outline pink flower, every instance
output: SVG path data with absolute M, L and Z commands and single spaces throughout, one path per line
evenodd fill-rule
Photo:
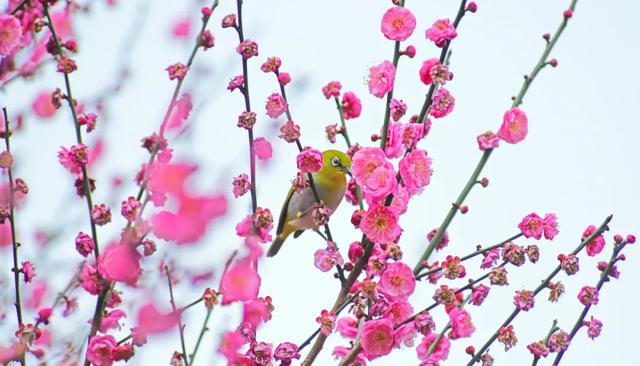
M 37 275 L 35 267 L 31 262 L 27 261 L 21 263 L 22 265 L 21 271 L 23 275 L 24 282 L 27 283 L 31 282 L 33 278 Z
M 109 281 L 123 282 L 131 286 L 135 286 L 142 272 L 140 265 L 140 256 L 137 251 L 125 243 L 111 244 L 99 258 L 98 268 L 102 276 Z
M 445 278 L 453 280 L 455 279 L 462 278 L 466 276 L 466 271 L 465 267 L 461 263 L 460 257 L 448 255 L 445 260 L 443 260 L 441 265 L 443 274 Z
M 275 350 L 273 355 L 275 360 L 281 362 L 281 365 L 286 366 L 290 365 L 292 363 L 292 359 L 299 359 L 301 356 L 298 351 L 298 347 L 294 344 L 289 342 L 285 342 L 278 345 Z
M 435 322 L 430 314 L 426 311 L 422 311 L 416 315 L 415 319 L 413 323 L 414 328 L 423 335 L 427 335 L 434 331 L 436 326 Z
M 145 336 L 149 334 L 162 333 L 168 331 L 178 324 L 180 317 L 180 310 L 173 311 L 168 313 L 160 313 L 153 303 L 148 303 L 143 305 L 138 312 L 135 332 L 132 329 L 132 334 L 143 335 Z
M 403 183 L 411 195 L 415 194 L 430 183 L 430 178 L 432 174 L 431 164 L 432 160 L 427 157 L 427 151 L 419 149 L 411 152 L 403 157 L 399 164 L 399 171 L 403 181 Z
M 351 168 L 355 179 L 358 184 L 362 186 L 370 179 L 374 172 L 378 167 L 385 166 L 392 167 L 390 163 L 386 159 L 384 152 L 379 148 L 366 147 L 359 150 L 353 155 L 352 168 Z
M 432 83 L 433 81 L 431 74 L 432 69 L 436 66 L 440 65 L 440 61 L 436 58 L 432 58 L 424 61 L 419 71 L 420 79 L 424 84 L 428 85 Z
M 327 84 L 327 85 L 322 87 L 322 92 L 324 96 L 326 99 L 330 99 L 331 97 L 335 97 L 335 98 L 339 97 L 342 86 L 340 82 L 338 81 L 332 81 Z
M 431 27 L 426 30 L 426 38 L 434 42 L 436 46 L 441 48 L 445 45 L 447 41 L 454 39 L 457 35 L 455 27 L 451 24 L 449 19 L 439 19 Z
M 218 351 L 225 356 L 225 357 L 230 365 L 235 361 L 238 356 L 238 352 L 242 346 L 246 343 L 245 338 L 239 331 L 227 331 L 223 336 L 220 343 Z
M 411 295 L 414 292 L 416 284 L 415 278 L 411 269 L 409 266 L 402 262 L 393 262 L 395 263 L 388 264 L 386 269 L 382 272 L 379 285 L 381 291 L 392 299 L 397 300 L 405 299 Z
M 248 59 L 254 56 L 258 56 L 258 44 L 255 42 L 249 39 L 245 39 L 244 41 L 237 46 L 236 51 L 246 59 Z
M 388 309 L 384 312 L 383 317 L 392 321 L 394 325 L 398 324 L 406 320 L 412 316 L 413 312 L 413 308 L 408 301 L 403 299 L 404 300 L 395 301 L 391 303 L 388 307 Z
M 87 145 L 81 144 L 79 145 L 74 145 L 69 149 L 64 148 L 66 147 L 61 147 L 61 149 L 58 153 L 58 159 L 61 165 L 67 169 L 70 172 L 74 174 L 80 174 L 83 166 L 87 164 L 88 158 L 88 150 Z
M 393 98 L 390 103 L 390 112 L 392 119 L 396 122 L 402 118 L 406 113 L 407 109 L 407 105 L 404 101 Z
M 337 346 L 333 349 L 332 356 L 337 360 L 341 360 L 351 352 L 351 349 L 343 346 Z M 359 352 L 356 357 L 354 364 L 360 365 L 362 366 L 366 366 L 366 362 L 367 360 L 363 352 Z
M 452 112 L 455 105 L 455 101 L 454 97 L 450 94 L 448 90 L 442 87 L 436 91 L 434 95 L 430 113 L 434 118 L 442 118 L 446 116 Z
M 252 325 L 255 329 L 260 324 L 265 323 L 271 319 L 273 307 L 270 296 L 266 298 L 257 298 L 257 299 L 248 301 L 243 304 L 243 323 L 247 323 Z
M 54 310 L 50 307 L 46 307 L 44 308 L 43 308 L 38 311 L 38 315 L 37 322 L 46 324 L 47 326 L 49 323 L 49 321 L 53 311 Z
M 190 94 L 185 93 L 177 100 L 172 108 L 172 111 L 167 121 L 167 130 L 172 130 L 179 129 L 188 118 L 190 113 L 192 109 L 192 103 Z
M 289 120 L 279 128 L 280 133 L 279 137 L 283 139 L 287 142 L 291 143 L 295 141 L 299 138 L 301 134 L 299 125 L 295 124 L 293 121 Z
M 360 116 L 362 108 L 361 100 L 352 92 L 346 92 L 343 94 L 341 106 L 344 118 L 347 120 L 356 118 Z
M 560 330 L 550 336 L 548 343 L 549 348 L 551 352 L 559 352 L 567 349 L 570 342 L 570 338 L 569 334 L 562 330 Z
M 251 184 L 248 175 L 243 173 L 233 179 L 233 194 L 235 198 L 236 198 L 243 195 L 249 191 L 251 187 Z
M 466 310 L 455 307 L 448 312 L 451 324 L 451 330 L 449 333 L 449 338 L 454 339 L 470 337 L 475 330 L 475 328 L 472 323 L 470 314 Z
M 533 308 L 535 303 L 535 296 L 534 291 L 522 290 L 520 291 L 516 291 L 514 298 L 514 304 L 516 308 L 523 311 L 527 311 Z
M 320 316 L 316 317 L 316 323 L 320 324 L 321 333 L 327 337 L 333 330 L 335 326 L 335 322 L 336 316 L 333 312 L 330 312 L 326 310 L 322 310 Z
M 117 345 L 116 339 L 110 335 L 98 336 L 100 335 L 95 335 L 90 340 L 87 348 L 86 359 L 96 366 L 111 366 L 114 361 L 114 356 L 113 352 Z
M 379 206 L 374 208 L 370 208 L 360 224 L 360 228 L 365 235 L 373 242 L 382 244 L 391 243 L 400 235 L 401 229 L 398 225 L 398 218 L 395 212 L 389 208 L 384 206 Z
M 366 321 L 362 330 L 361 345 L 368 359 L 371 360 L 390 353 L 394 345 L 393 323 L 387 319 L 381 319 L 377 320 Z
M 266 160 L 272 157 L 272 147 L 270 143 L 263 137 L 259 137 L 254 139 L 254 150 L 257 157 L 261 160 Z
M 479 148 L 482 151 L 493 149 L 498 147 L 500 139 L 498 135 L 490 131 L 487 131 L 477 137 L 477 140 Z
M 594 339 L 600 335 L 603 324 L 601 321 L 591 316 L 591 320 L 589 321 L 585 321 L 583 322 L 586 327 L 587 325 L 587 330 L 588 336 L 592 339 Z
M 174 24 L 172 31 L 174 36 L 178 38 L 184 38 L 188 36 L 190 32 L 191 28 L 190 20 L 189 16 L 184 18 L 180 19 Z
M 437 366 L 439 362 L 447 359 L 450 347 L 450 340 L 444 335 L 438 342 L 431 353 L 427 358 L 427 354 L 432 345 L 439 337 L 439 335 L 435 333 L 431 333 L 425 336 L 424 336 L 421 342 L 416 349 L 419 359 L 423 361 L 421 365 Z
M 508 143 L 514 144 L 523 140 L 526 136 L 528 131 L 527 128 L 528 120 L 526 114 L 520 108 L 514 107 L 505 112 L 503 118 L 503 122 L 498 132 L 500 138 Z
M 237 301 L 243 301 L 252 300 L 256 298 L 260 287 L 261 279 L 255 268 L 251 266 L 248 260 L 241 260 L 228 269 L 224 274 L 221 281 L 221 292 L 223 296 L 222 304 L 225 305 Z
M 76 237 L 75 242 L 76 250 L 84 257 L 86 257 L 93 252 L 95 248 L 95 244 L 92 238 L 84 233 L 80 232 Z
M 363 190 L 363 193 L 368 202 L 374 202 L 384 198 L 390 193 L 395 192 L 397 185 L 397 181 L 395 172 L 391 164 L 386 163 L 373 170 L 366 181 L 361 186 Z
M 531 213 L 525 216 L 518 226 L 522 233 L 527 239 L 532 237 L 539 240 L 542 237 L 544 229 L 543 220 L 535 213 Z
M 40 92 L 36 97 L 32 104 L 32 108 L 36 115 L 41 118 L 48 118 L 54 115 L 57 109 L 55 105 L 52 102 L 52 97 L 51 93 L 45 92 Z
M 319 269 L 323 272 L 329 271 L 337 265 L 343 265 L 344 261 L 335 243 L 328 241 L 326 249 L 320 249 L 315 252 L 314 257 L 314 263 L 315 267 Z
M 102 286 L 96 266 L 85 263 L 80 273 L 80 279 L 79 277 L 81 287 L 89 293 L 93 295 L 97 295 L 101 290 Z
M 317 150 L 310 147 L 305 147 L 298 155 L 296 159 L 297 167 L 304 173 L 314 173 L 320 171 L 323 165 L 323 156 L 321 152 Z
M 436 244 L 436 250 L 441 250 L 445 248 L 449 243 L 449 239 L 448 232 L 445 231 L 445 232 L 440 240 L 440 242 Z M 435 228 L 430 231 L 427 235 L 427 239 L 430 243 L 432 241 L 439 229 L 440 228 Z
M 277 72 L 279 69 L 282 63 L 281 59 L 277 57 L 269 57 L 261 66 L 261 70 L 266 73 L 273 72 Z
M 484 301 L 488 295 L 490 288 L 484 285 L 479 285 L 479 286 L 473 289 L 470 301 L 471 304 L 478 306 L 480 306 Z
M 413 321 L 403 325 L 394 330 L 394 347 L 399 348 L 403 345 L 407 347 L 414 347 L 415 339 L 418 333 L 418 332 L 413 325 Z
M 597 305 L 599 300 L 599 293 L 596 287 L 589 286 L 583 286 L 578 295 L 578 298 L 581 303 L 586 306 L 591 305 Z
M 245 243 L 250 244 L 264 243 L 268 242 L 272 240 L 271 236 L 269 232 L 273 227 L 272 223 L 267 226 L 257 226 L 253 224 L 256 222 L 253 215 L 249 214 L 242 221 L 236 225 L 236 234 L 241 237 L 245 238 Z
M 189 67 L 181 63 L 176 63 L 169 66 L 165 69 L 168 72 L 170 81 L 171 80 L 178 79 L 180 80 L 184 78 L 186 74 L 189 69 Z
M 10 55 L 20 45 L 20 41 L 22 37 L 22 28 L 18 19 L 12 15 L 4 14 L 0 14 L 0 29 L 3 29 L 0 33 L 0 56 L 4 57 Z
M 227 89 L 231 92 L 237 89 L 241 90 L 244 86 L 244 79 L 243 75 L 237 75 L 230 80 L 228 84 Z
M 603 249 L 605 245 L 605 240 L 601 233 L 592 240 L 586 245 L 586 250 L 588 255 L 592 257 L 600 253 Z M 582 235 L 581 241 L 585 240 L 594 233 L 595 233 L 597 229 L 594 225 L 589 225 L 585 230 Z
M 382 18 L 381 27 L 382 32 L 386 38 L 395 41 L 403 41 L 410 37 L 416 26 L 416 18 L 409 10 L 403 7 L 392 7 L 386 11 Z
M 391 203 L 389 207 L 396 212 L 399 216 L 403 214 L 407 211 L 409 201 L 411 197 L 407 189 L 402 185 L 398 185 L 398 186 L 394 195 Z
M 549 349 L 548 348 L 543 342 L 539 341 L 538 342 L 534 342 L 528 345 L 527 347 L 533 356 L 538 358 L 543 357 L 547 357 L 549 353 Z
M 267 115 L 272 118 L 277 118 L 281 115 L 287 111 L 288 107 L 287 103 L 282 96 L 278 93 L 274 93 L 269 96 L 267 101 L 266 106 Z
M 121 202 L 121 213 L 124 218 L 129 222 L 133 222 L 137 220 L 139 211 L 142 207 L 142 204 L 138 200 L 131 196 L 126 200 Z
M 227 203 L 226 199 L 223 195 L 203 196 L 192 196 L 185 193 L 178 193 L 177 198 L 179 204 L 176 212 L 162 211 L 154 215 L 152 219 L 152 227 L 154 234 L 160 238 L 170 241 L 174 241 L 179 244 L 184 244 L 195 243 L 206 233 L 207 229 L 212 221 L 224 215 L 227 208 Z
M 114 309 L 104 314 L 99 328 L 100 332 L 105 333 L 111 329 L 120 329 L 121 327 L 119 323 L 122 318 L 126 317 L 126 313 L 119 309 Z
M 385 145 L 384 150 L 386 157 L 391 158 L 396 158 L 402 155 L 405 151 L 402 149 L 403 135 L 402 137 L 403 129 L 403 125 L 400 123 L 392 123 L 394 122 L 388 124 L 387 140 Z
M 110 209 L 107 205 L 103 204 L 95 204 L 91 211 L 91 217 L 93 221 L 96 225 L 102 226 L 108 224 L 111 220 L 111 213 Z
M 389 61 L 384 60 L 380 65 L 370 67 L 369 71 L 370 71 L 368 79 L 368 85 L 370 93 L 379 98 L 381 98 L 393 89 L 396 71 L 394 65 Z
M 358 334 L 358 321 L 354 318 L 348 316 L 341 318 L 337 321 L 336 326 L 337 331 L 342 337 L 350 339 L 354 339 Z
M 543 229 L 544 235 L 547 240 L 552 240 L 559 233 L 557 219 L 556 215 L 552 213 L 545 214 L 543 221 Z

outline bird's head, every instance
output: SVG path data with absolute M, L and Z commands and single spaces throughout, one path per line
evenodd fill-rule
M 323 153 L 323 166 L 321 172 L 330 175 L 337 175 L 344 176 L 344 174 L 352 175 L 350 170 L 352 162 L 350 157 L 346 154 L 340 151 L 336 150 L 325 150 Z

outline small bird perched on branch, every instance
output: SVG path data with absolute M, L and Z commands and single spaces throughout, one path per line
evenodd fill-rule
M 301 191 L 297 191 L 294 186 L 290 188 L 281 211 L 276 232 L 277 236 L 267 252 L 267 256 L 271 257 L 276 255 L 289 235 L 294 232 L 294 239 L 302 234 L 303 230 L 310 229 L 318 230 L 318 226 L 312 217 L 313 206 L 317 203 L 311 184 Z M 312 174 L 313 182 L 317 192 L 319 200 L 329 209 L 329 215 L 335 211 L 343 199 L 347 185 L 346 174 L 350 175 L 351 159 L 347 154 L 337 150 L 327 150 L 322 153 L 323 159 L 323 167 L 317 172 Z

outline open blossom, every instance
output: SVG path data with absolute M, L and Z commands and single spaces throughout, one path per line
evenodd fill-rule
M 470 301 L 469 302 L 474 305 L 479 306 L 482 304 L 488 295 L 490 288 L 484 285 L 479 285 L 479 286 L 473 289 Z
M 316 317 L 316 323 L 320 324 L 321 333 L 327 336 L 332 332 L 335 326 L 335 322 L 336 316 L 333 312 L 330 312 L 326 310 L 322 310 L 320 316 Z
M 527 238 L 532 238 L 539 239 L 542 237 L 544 229 L 543 221 L 536 213 L 531 213 L 525 216 L 518 226 L 520 229 L 522 234 Z
M 140 256 L 137 251 L 126 243 L 111 244 L 99 258 L 98 268 L 102 276 L 109 281 L 123 282 L 131 286 L 135 286 L 142 272 L 140 265 Z
M 258 44 L 255 42 L 249 39 L 245 39 L 244 41 L 237 46 L 236 51 L 246 59 L 250 58 L 254 56 L 258 56 Z
M 0 14 L 0 29 L 3 29 L 0 33 L 0 56 L 4 57 L 10 54 L 20 45 L 20 41 L 22 37 L 22 28 L 18 19 L 12 15 L 2 13 L 4 14 Z
M 451 324 L 451 330 L 449 333 L 449 338 L 454 339 L 470 337 L 475 330 L 475 328 L 472 323 L 470 314 L 465 310 L 454 307 L 448 313 Z
M 535 296 L 533 291 L 522 290 L 520 291 L 516 291 L 514 298 L 514 304 L 518 309 L 523 311 L 527 311 L 533 308 L 535 303 Z
M 269 57 L 261 66 L 261 70 L 266 73 L 273 72 L 277 72 L 279 69 L 282 63 L 281 59 L 277 57 Z
M 549 349 L 548 348 L 542 341 L 537 341 L 539 342 L 534 342 L 528 345 L 527 347 L 534 357 L 547 357 L 549 353 Z
M 405 299 L 411 295 L 415 291 L 416 282 L 411 269 L 409 266 L 402 262 L 395 262 L 387 265 L 386 269 L 381 273 L 379 286 L 381 291 L 392 299 L 400 300 L 401 299 Z
M 230 80 L 227 87 L 227 90 L 231 91 L 231 92 L 237 89 L 241 90 L 244 86 L 244 76 L 242 75 L 237 75 Z
M 495 265 L 497 261 L 500 257 L 500 248 L 495 248 L 487 252 L 483 253 L 484 258 L 481 264 L 480 268 L 485 269 L 490 268 Z
M 343 113 L 344 118 L 347 120 L 356 118 L 360 116 L 362 108 L 361 100 L 352 92 L 344 92 L 342 99 L 341 106 Z
M 288 120 L 285 124 L 281 126 L 279 130 L 280 132 L 279 137 L 283 139 L 287 142 L 291 143 L 295 141 L 299 138 L 301 134 L 299 125 L 295 124 L 292 120 Z
M 294 344 L 289 342 L 285 342 L 278 345 L 275 350 L 273 356 L 276 361 L 280 361 L 282 366 L 287 366 L 291 364 L 293 359 L 299 359 L 301 356 L 298 351 L 298 347 Z
M 112 335 L 95 335 L 90 340 L 87 348 L 86 359 L 96 366 L 111 366 L 114 361 L 114 350 L 117 346 L 117 341 Z
M 358 321 L 354 318 L 349 316 L 345 316 L 338 320 L 336 325 L 336 329 L 341 336 L 345 338 L 354 339 L 358 334 Z
M 547 240 L 552 240 L 559 233 L 557 220 L 557 216 L 552 213 L 546 213 L 543 222 L 543 227 L 544 235 Z
M 440 361 L 446 360 L 448 356 L 450 347 L 450 342 L 447 336 L 439 337 L 439 335 L 435 333 L 431 333 L 425 336 L 424 336 L 421 342 L 416 349 L 418 357 L 422 361 L 421 365 L 438 365 Z M 435 341 L 438 341 L 431 354 L 427 358 L 427 354 L 432 345 Z
M 457 35 L 456 29 L 451 23 L 449 19 L 438 19 L 432 26 L 426 30 L 426 38 L 434 42 L 436 46 L 441 48 L 445 45 L 447 41 L 454 39 Z
M 401 156 L 405 152 L 402 148 L 402 140 L 403 124 L 399 123 L 395 123 L 391 122 L 388 126 L 387 135 L 387 139 L 384 151 L 388 158 L 396 158 Z
M 36 115 L 41 118 L 48 118 L 54 115 L 57 109 L 55 105 L 52 102 L 52 97 L 51 93 L 47 92 L 40 92 L 36 97 L 32 104 L 32 108 Z
M 522 110 L 517 107 L 513 107 L 504 113 L 503 122 L 498 132 L 500 138 L 508 143 L 514 144 L 520 142 L 526 137 L 528 130 L 528 120 L 526 114 Z
M 272 157 L 272 147 L 268 140 L 263 137 L 259 137 L 254 139 L 254 150 L 256 155 L 258 159 L 262 160 L 266 160 Z
M 249 191 L 251 187 L 251 184 L 248 175 L 243 173 L 233 179 L 233 194 L 235 198 L 236 198 L 243 195 Z
M 561 269 L 565 271 L 567 275 L 573 275 L 579 271 L 579 258 L 574 254 L 571 253 L 567 255 L 560 254 L 557 258 L 560 261 Z
M 420 333 L 424 335 L 428 335 L 434 331 L 436 326 L 435 322 L 430 314 L 426 311 L 422 311 L 416 315 L 413 324 L 414 328 Z
M 427 152 L 421 149 L 417 149 L 406 155 L 399 163 L 399 171 L 404 185 L 410 194 L 415 194 L 430 183 L 430 179 L 432 174 L 431 164 L 432 160 L 427 157 Z
M 332 356 L 333 356 L 335 360 L 341 360 L 350 353 L 352 349 L 342 346 L 335 346 L 332 352 Z M 356 357 L 356 359 L 352 365 L 359 365 L 366 366 L 367 359 L 366 358 L 364 354 L 364 352 L 359 352 Z
M 99 282 L 99 275 L 96 266 L 86 263 L 85 263 L 82 268 L 80 272 L 79 280 L 81 287 L 89 293 L 93 295 L 97 295 L 101 291 L 102 285 L 100 280 Z
M 507 351 L 517 344 L 518 340 L 515 333 L 513 325 L 507 325 L 509 326 L 500 328 L 497 339 L 498 342 L 503 344 L 506 352 Z
M 399 120 L 405 115 L 407 110 L 407 106 L 405 102 L 404 101 L 393 98 L 390 103 L 390 113 L 393 120 L 397 122 Z
M 426 85 L 433 83 L 444 84 L 452 78 L 453 74 L 449 71 L 447 66 L 440 63 L 439 59 L 435 58 L 431 58 L 424 61 L 419 71 L 420 80 Z
M 221 283 L 220 291 L 223 295 L 223 305 L 236 301 L 243 301 L 252 300 L 256 298 L 259 290 L 261 279 L 255 268 L 251 266 L 248 260 L 241 260 L 229 268 L 223 275 Z
M 324 96 L 326 99 L 330 99 L 331 97 L 335 97 L 335 98 L 339 97 L 342 86 L 340 82 L 338 81 L 331 81 L 326 85 L 322 87 L 322 92 Z
M 452 112 L 455 105 L 455 101 L 454 97 L 450 94 L 448 90 L 442 87 L 434 93 L 432 107 L 429 114 L 435 118 L 442 118 L 446 116 Z
M 267 115 L 272 118 L 277 118 L 281 115 L 287 111 L 288 107 L 287 103 L 282 96 L 278 93 L 274 93 L 269 96 L 267 101 L 266 106 Z
M 105 333 L 111 329 L 121 329 L 120 320 L 126 317 L 126 313 L 119 309 L 115 309 L 104 313 L 99 329 L 101 333 Z
M 382 199 L 390 193 L 395 192 L 398 185 L 395 172 L 391 164 L 386 163 L 377 167 L 371 173 L 366 181 L 361 186 L 363 190 L 363 194 L 367 200 L 367 202 L 370 202 Z
M 359 150 L 353 155 L 352 162 L 352 170 L 356 183 L 361 186 L 365 186 L 367 182 L 373 175 L 374 171 L 378 168 L 383 166 L 392 169 L 392 165 L 387 161 L 384 152 L 379 148 L 367 147 Z
M 396 71 L 394 65 L 389 61 L 385 60 L 379 65 L 370 67 L 368 81 L 369 92 L 379 98 L 384 97 L 387 93 L 393 89 Z
M 494 133 L 490 131 L 487 131 L 477 137 L 478 146 L 481 151 L 497 148 L 500 140 L 499 136 Z
M 324 249 L 320 249 L 315 252 L 314 257 L 314 263 L 315 267 L 319 269 L 323 272 L 327 272 L 337 265 L 343 265 L 344 261 L 335 243 L 331 242 L 327 242 L 327 247 Z
M 94 251 L 95 247 L 95 243 L 91 237 L 84 233 L 80 232 L 75 238 L 75 242 L 76 250 L 84 257 L 86 257 Z
M 167 67 L 166 69 L 169 75 L 169 80 L 179 79 L 179 80 L 184 78 L 189 69 L 189 67 L 181 63 L 177 63 Z
M 466 271 L 465 267 L 461 263 L 461 259 L 457 256 L 453 256 L 449 255 L 443 260 L 441 265 L 443 274 L 445 278 L 453 280 L 454 279 L 462 278 L 466 276 Z
M 58 153 L 58 159 L 61 165 L 67 169 L 70 172 L 74 174 L 78 174 L 82 171 L 82 167 L 87 164 L 89 152 L 87 146 L 83 144 L 74 145 L 69 149 L 64 148 L 66 147 L 61 147 L 61 149 Z
M 392 210 L 384 206 L 379 206 L 374 208 L 370 208 L 366 215 L 362 220 L 360 224 L 360 228 L 365 235 L 372 241 L 375 243 L 391 243 L 400 235 L 401 229 L 398 225 L 398 218 L 396 213 Z
M 413 308 L 411 304 L 406 300 L 399 300 L 391 303 L 383 314 L 383 318 L 390 319 L 394 325 L 402 322 L 406 320 L 413 315 Z
M 549 337 L 548 345 L 551 352 L 559 352 L 567 349 L 570 342 L 570 338 L 569 334 L 562 330 L 560 330 Z
M 381 27 L 382 32 L 386 38 L 395 41 L 403 41 L 410 37 L 416 26 L 416 18 L 407 8 L 401 7 L 392 7 L 386 11 L 382 18 Z
M 601 321 L 591 316 L 591 320 L 589 321 L 585 321 L 583 322 L 584 324 L 587 328 L 587 332 L 588 336 L 592 339 L 594 339 L 600 335 L 603 324 Z
M 310 147 L 305 147 L 298 155 L 296 159 L 297 167 L 304 173 L 314 173 L 320 171 L 323 165 L 323 156 L 321 152 L 317 150 Z
M 578 295 L 578 298 L 581 303 L 586 306 L 589 305 L 597 305 L 599 300 L 598 296 L 599 294 L 597 288 L 590 286 L 583 286 Z
M 121 213 L 124 218 L 129 222 L 134 222 L 138 217 L 138 211 L 142 208 L 142 204 L 138 200 L 131 196 L 126 200 L 121 202 Z
M 374 359 L 389 354 L 393 348 L 394 340 L 393 323 L 387 319 L 381 319 L 377 320 L 372 320 L 365 322 L 362 330 L 361 345 L 368 359 Z
M 587 254 L 592 257 L 600 253 L 603 249 L 605 245 L 605 240 L 602 234 L 599 234 L 588 243 L 586 247 Z M 585 230 L 582 235 L 582 240 L 585 240 L 594 233 L 595 233 L 597 229 L 594 225 L 589 225 Z
M 448 233 L 449 232 L 445 231 L 440 240 L 436 245 L 436 250 L 441 250 L 445 248 L 449 243 L 449 238 Z M 439 229 L 440 228 L 435 228 L 430 231 L 427 235 L 427 239 L 429 243 L 433 240 Z

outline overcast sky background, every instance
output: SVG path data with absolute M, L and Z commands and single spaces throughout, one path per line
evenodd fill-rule
M 509 270 L 511 287 L 494 289 L 482 308 L 469 307 L 477 330 L 473 338 L 453 342 L 447 365 L 461 365 L 469 360 L 463 349 L 471 344 L 479 348 L 511 311 L 514 290 L 535 288 L 557 263 L 556 255 L 574 250 L 586 225 L 599 225 L 607 215 L 614 214 L 607 243 L 615 233 L 638 233 L 638 127 L 635 109 L 639 99 L 636 18 L 640 5 L 633 1 L 597 2 L 580 0 L 574 16 L 553 53 L 560 66 L 545 69 L 531 87 L 522 106 L 529 118 L 529 135 L 518 145 L 503 144 L 492 155 L 482 175 L 490 178 L 490 187 L 474 189 L 467 201 L 470 213 L 456 217 L 449 230 L 451 245 L 434 259 L 467 254 L 478 244 L 490 245 L 518 233 L 517 224 L 529 212 L 558 214 L 561 234 L 552 242 L 541 242 L 541 262 Z M 245 5 L 245 36 L 260 43 L 260 57 L 250 61 L 252 107 L 259 113 L 256 134 L 272 141 L 275 156 L 266 164 L 258 164 L 258 202 L 277 214 L 295 171 L 295 146 L 274 137 L 282 119 L 274 122 L 264 115 L 264 100 L 278 88 L 272 76 L 259 72 L 259 65 L 267 56 L 279 56 L 294 79 L 288 91 L 293 118 L 303 127 L 302 143 L 321 149 L 332 147 L 324 138 L 324 125 L 339 122 L 334 104 L 324 99 L 319 89 L 330 80 L 340 80 L 345 91 L 352 90 L 363 100 L 363 116 L 348 123 L 352 140 L 370 145 L 369 136 L 379 130 L 384 110 L 383 101 L 368 94 L 365 78 L 369 67 L 392 57 L 393 45 L 379 32 L 380 18 L 391 2 L 366 0 L 307 2 L 246 0 Z M 415 198 L 400 223 L 405 232 L 401 243 L 407 263 L 413 265 L 426 246 L 426 233 L 439 225 L 481 156 L 474 137 L 485 131 L 498 129 L 503 113 L 544 49 L 542 34 L 556 29 L 570 0 L 514 1 L 478 1 L 479 12 L 465 16 L 452 47 L 451 69 L 456 77 L 446 86 L 456 98 L 456 110 L 445 119 L 434 121 L 431 133 L 421 144 L 433 159 L 434 176 L 422 195 Z M 75 97 L 84 102 L 111 84 L 124 62 L 132 73 L 119 94 L 110 96 L 98 127 L 107 139 L 106 155 L 97 168 L 98 188 L 95 201 L 117 203 L 136 191 L 131 179 L 148 155 L 138 147 L 141 138 L 157 130 L 174 86 L 163 70 L 170 64 L 185 61 L 193 43 L 172 38 L 170 28 L 180 17 L 191 16 L 198 28 L 200 1 L 122 1 L 113 9 L 97 0 L 90 13 L 79 15 L 74 26 L 80 42 L 79 70 L 71 76 Z M 235 11 L 235 1 L 223 0 L 210 25 L 217 46 L 199 54 L 184 87 L 193 94 L 194 104 L 189 133 L 172 143 L 177 161 L 196 161 L 202 164 L 194 184 L 203 192 L 225 192 L 231 201 L 229 213 L 199 245 L 175 248 L 173 244 L 160 244 L 161 253 L 144 263 L 145 279 L 153 290 L 142 294 L 167 304 L 167 289 L 157 270 L 160 258 L 168 258 L 196 273 L 214 270 L 213 288 L 228 254 L 242 245 L 234 235 L 234 226 L 249 210 L 249 196 L 233 201 L 230 177 L 249 170 L 245 131 L 235 128 L 236 116 L 245 109 L 240 94 L 225 92 L 227 80 L 241 72 L 234 31 L 219 29 L 221 16 Z M 29 198 L 18 219 L 19 234 L 30 239 L 34 231 L 64 225 L 66 229 L 44 252 L 26 238 L 22 256 L 52 270 L 42 274 L 56 279 L 54 291 L 63 287 L 78 259 L 71 240 L 78 230 L 86 230 L 85 205 L 71 192 L 69 175 L 56 162 L 58 147 L 73 145 L 75 138 L 66 107 L 46 122 L 27 115 L 25 130 L 13 138 L 18 174 L 30 184 Z M 315 316 L 332 305 L 338 290 L 337 280 L 313 267 L 313 252 L 325 245 L 317 236 L 309 234 L 288 242 L 279 256 L 261 262 L 262 296 L 271 295 L 276 309 L 273 320 L 259 330 L 258 339 L 275 344 L 285 341 L 300 343 L 316 328 Z M 604 322 L 603 334 L 594 342 L 580 330 L 564 360 L 567 365 L 638 365 L 635 334 L 640 324 L 635 312 L 640 259 L 633 246 L 626 248 L 627 261 L 619 265 L 622 279 L 605 284 L 599 303 L 590 313 Z M 554 318 L 568 332 L 582 309 L 576 298 L 580 287 L 597 283 L 596 262 L 610 257 L 610 245 L 596 258 L 581 257 L 581 272 L 570 278 L 559 274 L 568 291 L 559 303 L 547 303 L 544 291 L 533 310 L 520 315 L 514 323 L 520 343 L 506 354 L 497 343 L 490 348 L 499 365 L 530 364 L 531 357 L 525 345 L 545 336 Z M 427 88 L 419 81 L 418 70 L 423 60 L 440 54 L 424 37 L 424 31 L 438 18 L 454 17 L 459 3 L 451 0 L 415 1 L 406 1 L 419 23 L 408 43 L 417 46 L 417 57 L 400 61 L 394 96 L 407 102 L 410 114 L 419 113 Z M 0 96 L 10 111 L 27 111 L 36 92 L 62 86 L 62 78 L 51 66 L 33 82 L 14 84 Z M 167 364 L 173 350 L 179 350 L 178 332 L 153 338 L 130 363 L 134 365 Z M 348 224 L 352 209 L 345 203 L 331 220 L 335 240 L 344 249 L 361 235 Z M 215 334 L 237 324 L 239 307 L 215 309 L 211 329 Z M 370 365 L 418 364 L 414 349 L 398 351 Z M 224 360 L 212 351 L 220 337 L 207 336 L 198 363 L 223 366 Z M 205 312 L 202 307 L 187 312 L 187 343 L 193 345 Z M 189 287 L 186 280 L 176 288 L 180 305 L 193 301 L 207 284 Z M 422 283 L 412 301 L 416 310 L 431 305 L 434 286 Z M 333 346 L 347 342 L 334 333 L 315 364 L 334 364 L 330 356 Z M 119 216 L 111 226 L 99 229 L 103 244 L 113 239 L 124 222 Z M 122 190 L 113 193 L 108 182 L 116 173 L 126 181 Z M 434 311 L 439 329 L 446 324 L 443 308 Z M 3 268 L 9 268 L 10 254 L 5 248 L 0 257 Z M 478 260 L 466 265 L 472 276 L 480 273 Z M 2 329 L 15 320 L 10 308 Z M 93 300 L 79 310 L 90 316 Z M 11 273 L 3 271 L 3 289 Z

